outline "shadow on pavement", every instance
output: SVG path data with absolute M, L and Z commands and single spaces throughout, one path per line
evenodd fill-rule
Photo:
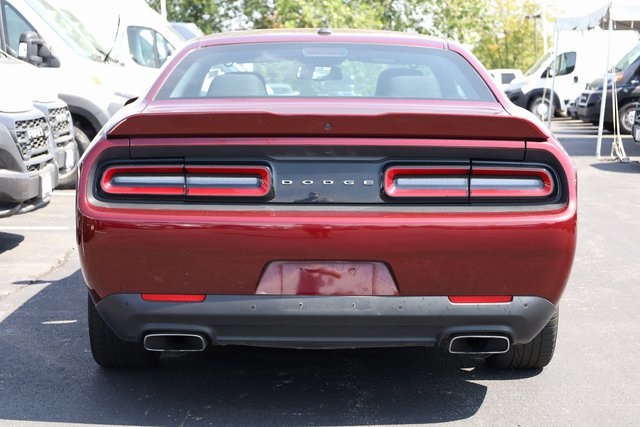
M 246 425 L 317 425 L 416 424 L 462 420 L 472 417 L 483 404 L 488 389 L 476 381 L 521 379 L 537 375 L 541 371 L 521 372 L 498 372 L 485 369 L 482 361 L 450 357 L 441 351 L 417 348 L 323 351 L 226 347 L 214 348 L 208 352 L 161 359 L 160 368 L 153 370 L 105 370 L 96 365 L 90 354 L 86 321 L 86 291 L 80 270 L 70 276 L 48 286 L 0 324 L 0 419 L 44 422 L 152 425 L 199 424 Z
M 24 236 L 22 235 L 10 233 L 0 232 L 0 254 L 11 250 L 15 248 L 21 244 L 24 240 Z
M 623 173 L 640 173 L 640 163 L 637 161 L 627 163 L 623 163 L 616 161 L 608 161 L 610 162 L 596 163 L 592 164 L 591 166 L 599 170 L 610 172 Z

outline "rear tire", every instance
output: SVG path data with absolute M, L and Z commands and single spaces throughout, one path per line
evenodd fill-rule
M 549 109 L 550 108 L 552 109 L 551 113 L 551 117 L 554 117 L 555 113 L 555 109 L 553 105 L 551 105 L 548 98 L 544 98 L 540 96 L 533 99 L 529 105 L 529 111 L 531 112 L 543 122 L 548 119 Z
M 557 337 L 559 312 L 557 308 L 555 312 L 547 324 L 543 329 L 531 342 L 524 344 L 518 344 L 511 347 L 507 353 L 492 355 L 487 360 L 487 365 L 492 368 L 497 369 L 541 369 L 549 364 L 553 356 Z
M 88 296 L 88 320 L 91 351 L 95 361 L 104 368 L 148 368 L 156 365 L 160 355 L 156 352 L 146 351 L 140 343 L 128 342 L 120 339 L 104 321 L 96 309 L 94 304 L 90 296 Z

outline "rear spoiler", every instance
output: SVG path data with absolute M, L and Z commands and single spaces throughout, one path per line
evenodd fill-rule
M 145 137 L 366 137 L 472 139 L 545 141 L 550 137 L 546 131 L 527 118 L 506 114 L 476 114 L 397 112 L 367 115 L 290 114 L 277 114 L 272 112 L 252 111 L 248 112 L 226 111 L 204 112 L 168 112 L 163 111 L 133 114 L 118 123 L 107 132 L 108 138 Z

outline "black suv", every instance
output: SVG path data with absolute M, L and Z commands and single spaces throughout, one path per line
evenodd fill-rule
M 612 79 L 616 81 L 618 104 L 618 120 L 621 134 L 631 134 L 637 104 L 640 99 L 640 44 L 638 44 L 619 61 L 610 75 L 607 90 L 607 97 L 604 121 L 604 126 L 607 130 L 614 131 L 614 121 L 612 103 Z M 598 79 L 593 81 L 581 95 L 578 100 L 578 116 L 583 121 L 598 124 L 600 116 L 603 83 L 603 79 Z

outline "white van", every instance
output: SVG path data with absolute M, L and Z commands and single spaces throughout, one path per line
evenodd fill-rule
M 59 95 L 68 105 L 73 118 L 76 140 L 79 152 L 83 152 L 93 137 L 112 115 L 116 111 L 133 95 L 124 86 L 134 80 L 131 76 L 125 75 L 125 68 L 105 59 L 105 55 L 81 27 L 74 26 L 56 9 L 45 0 L 1 0 L 0 16 L 2 23 L 2 34 L 0 34 L 0 46 L 11 55 L 33 64 L 38 64 L 50 77 Z M 42 40 L 46 41 L 46 46 L 42 45 Z
M 71 21 L 84 27 L 98 43 L 111 59 L 120 63 L 140 77 L 143 84 L 151 84 L 158 75 L 158 70 L 168 57 L 184 44 L 185 40 L 161 15 L 147 5 L 144 0 L 113 0 L 106 2 L 99 0 L 49 0 L 49 2 L 61 11 Z M 139 95 L 142 91 L 136 91 L 135 95 Z
M 512 81 L 505 91 L 510 100 L 515 104 L 530 111 L 539 117 L 546 118 L 548 114 L 549 102 L 551 95 L 552 78 L 555 74 L 555 79 L 553 91 L 552 115 L 559 114 L 566 115 L 568 104 L 579 96 L 593 79 L 604 74 L 606 67 L 616 63 L 622 56 L 638 42 L 638 34 L 634 31 L 617 31 L 613 33 L 611 48 L 610 64 L 606 64 L 608 33 L 601 30 L 593 30 L 588 32 L 560 32 L 555 67 L 552 71 L 555 49 L 550 50 L 533 65 L 522 77 Z

